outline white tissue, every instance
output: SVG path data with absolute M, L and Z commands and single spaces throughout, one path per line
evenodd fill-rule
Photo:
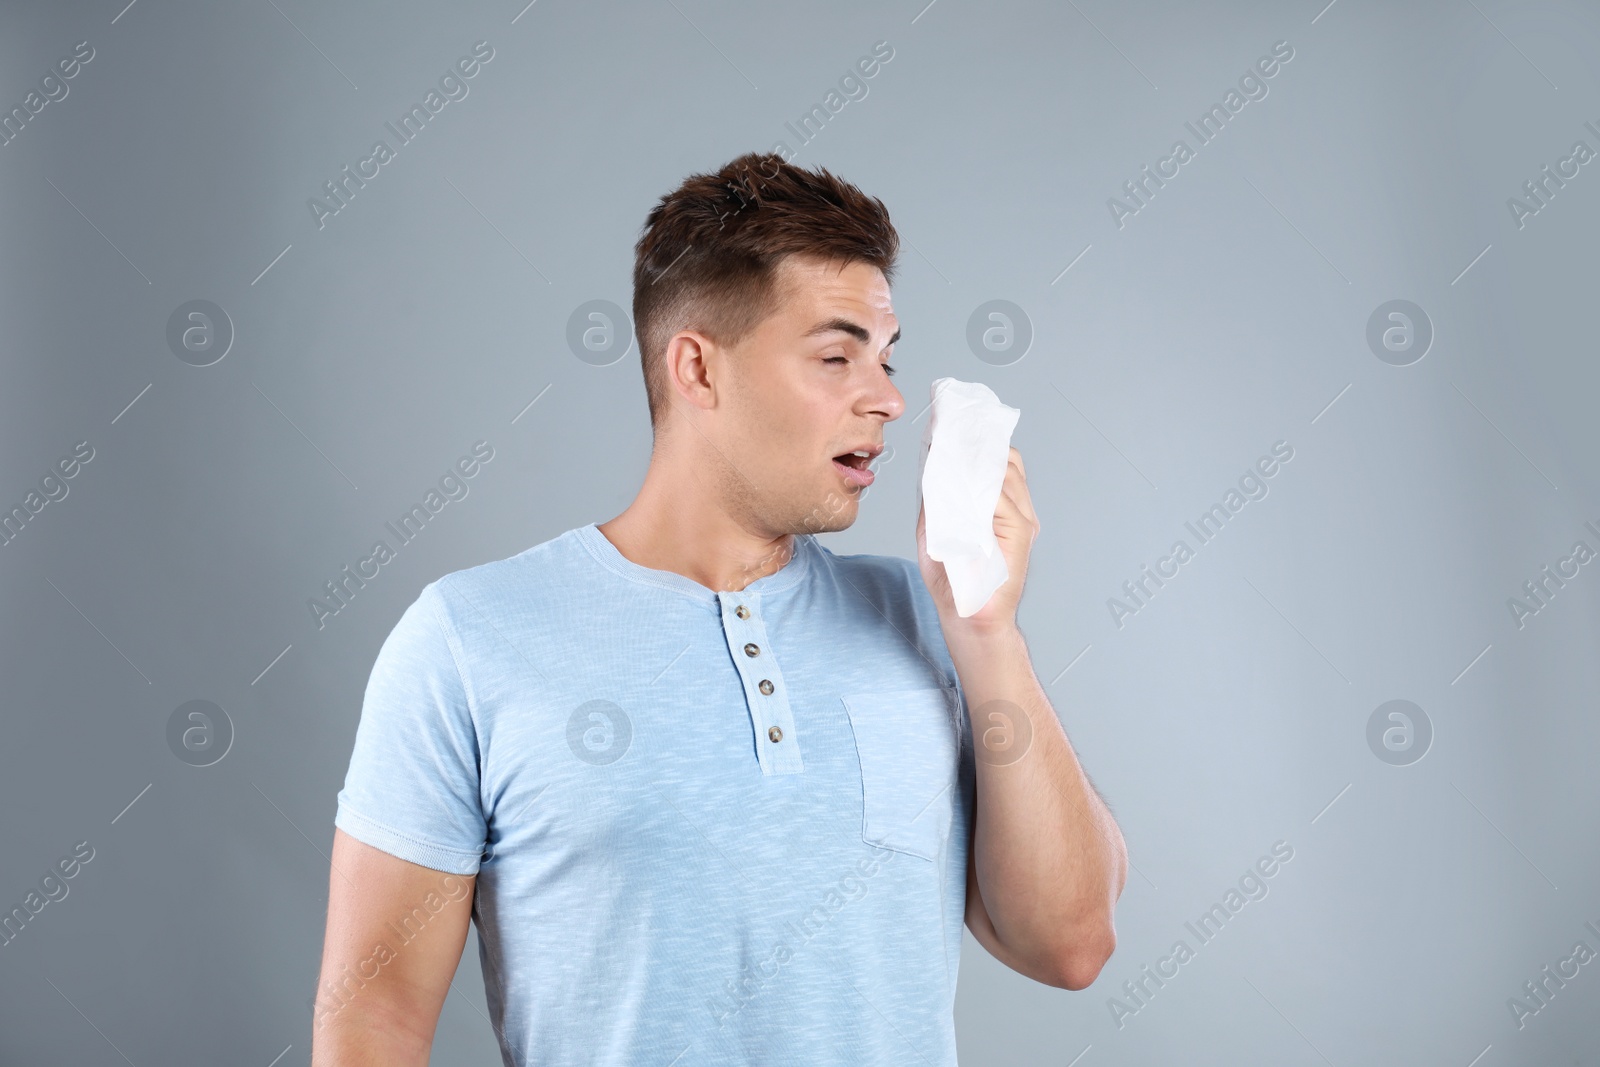
M 1008 577 L 1008 569 L 993 529 L 993 521 L 1008 463 L 1011 434 L 1020 416 L 1020 410 L 1001 403 L 988 386 L 945 377 L 932 382 L 932 406 L 923 436 L 919 481 L 925 517 L 925 545 L 930 558 L 944 563 L 959 617 L 976 614 Z

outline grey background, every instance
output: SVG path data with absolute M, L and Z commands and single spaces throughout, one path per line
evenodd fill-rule
M 96 55 L 0 154 L 0 503 L 9 510 L 80 440 L 95 456 L 0 554 L 4 731 L 0 738 L 0 905 L 9 910 L 81 839 L 96 855 L 0 955 L 0 1061 L 6 1064 L 307 1063 L 334 809 L 373 656 L 425 582 L 619 513 L 644 475 L 649 438 L 637 348 L 604 368 L 579 360 L 565 342 L 568 315 L 590 299 L 629 306 L 632 244 L 649 206 L 686 176 L 778 142 L 885 199 L 904 238 L 897 378 L 910 403 L 856 527 L 825 539 L 833 549 L 914 555 L 916 444 L 932 378 L 981 380 L 1023 412 L 1016 433 L 1042 523 L 1021 614 L 1039 676 L 1125 833 L 1134 867 L 1117 911 L 1118 949 L 1090 990 L 1052 990 L 1006 970 L 968 939 L 955 1012 L 965 1064 L 1583 1064 L 1600 1062 L 1600 964 L 1591 963 L 1519 1030 L 1506 1001 L 1600 926 L 1595 711 L 1600 564 L 1590 564 L 1520 629 L 1506 600 L 1599 522 L 1594 301 L 1600 162 L 1591 162 L 1520 229 L 1506 202 L 1600 123 L 1600 13 L 1575 1 L 981 4 L 949 0 L 753 8 L 700 1 L 414 4 L 113 2 L 6 6 L 0 28 L 0 106 L 9 111 L 81 39 Z M 320 230 L 306 204 L 481 39 L 496 50 L 469 88 Z M 321 630 L 306 603 L 481 438 L 496 458 Z M 1280 439 L 1295 457 L 1156 597 L 1118 629 L 1106 603 Z M 1159 157 L 1279 39 L 1295 58 L 1122 229 L 1106 201 Z M 1119 1029 L 1107 1005 L 1280 839 L 1295 853 L 1248 907 Z M 470 941 L 440 1024 L 435 1063 L 498 1063 Z M 220 363 L 191 367 L 166 345 L 168 316 L 195 298 L 223 306 L 238 335 Z M 1436 334 L 1423 360 L 1397 368 L 1367 348 L 1367 317 L 1393 298 L 1421 305 Z M 195 698 L 221 705 L 236 734 L 220 763 L 190 767 L 167 747 L 168 717 Z M 1394 698 L 1422 707 L 1435 732 L 1425 759 L 1394 767 L 1367 747 L 1368 716 Z M 1020 305 L 1035 334 L 1026 356 L 998 366 L 967 348 L 968 315 L 993 298 Z M 786 130 L 882 39 L 895 55 L 808 145 Z

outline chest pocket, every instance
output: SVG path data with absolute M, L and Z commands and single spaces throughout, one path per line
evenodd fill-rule
M 925 688 L 907 690 L 848 694 L 843 697 L 856 742 L 863 788 L 863 839 L 866 843 L 935 861 L 949 833 L 957 785 L 959 734 L 956 689 Z

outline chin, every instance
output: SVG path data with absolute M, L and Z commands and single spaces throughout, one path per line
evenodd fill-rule
M 796 532 L 814 534 L 839 531 L 849 528 L 857 520 L 859 508 L 859 498 L 853 494 L 847 497 L 834 492 L 825 500 L 814 507 L 801 519 Z

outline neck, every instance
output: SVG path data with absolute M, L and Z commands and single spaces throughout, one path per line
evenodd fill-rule
M 704 465 L 674 460 L 656 452 L 639 493 L 626 510 L 598 528 L 625 558 L 641 566 L 678 573 L 714 591 L 735 592 L 783 568 L 798 548 L 795 535 L 757 528 L 751 515 L 729 505 L 724 495 L 716 492 L 715 480 L 703 477 Z

